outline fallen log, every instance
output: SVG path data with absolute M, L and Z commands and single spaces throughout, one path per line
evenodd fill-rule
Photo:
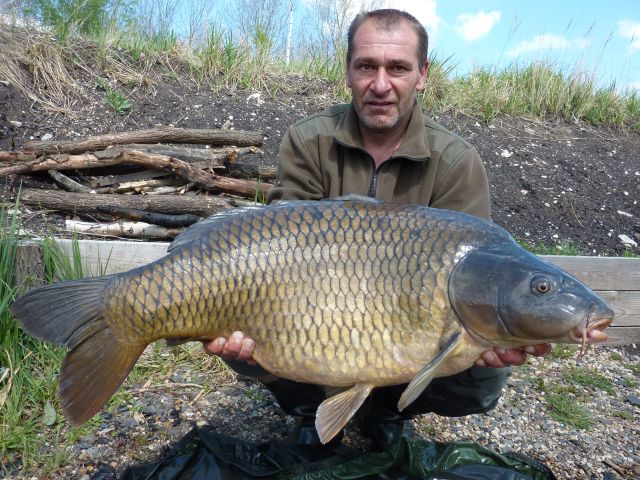
M 111 236 L 127 238 L 136 238 L 173 239 L 184 230 L 180 228 L 168 228 L 156 225 L 153 225 L 142 222 L 122 222 L 103 224 L 99 223 L 70 220 L 65 220 L 65 229 L 70 232 L 104 236 Z
M 99 213 L 97 207 L 107 205 L 168 214 L 182 214 L 189 213 L 204 217 L 231 207 L 228 202 L 218 197 L 201 195 L 193 196 L 182 195 L 178 196 L 120 195 L 71 193 L 52 190 L 46 190 L 26 188 L 21 190 L 19 201 L 23 204 L 51 210 L 83 213 Z
M 78 169 L 112 165 L 122 163 L 132 163 L 145 166 L 151 169 L 164 169 L 204 189 L 221 191 L 225 193 L 253 197 L 257 194 L 264 195 L 271 185 L 267 183 L 249 180 L 228 178 L 201 170 L 196 166 L 173 157 L 150 154 L 136 150 L 117 147 L 94 154 L 72 155 L 64 154 L 45 156 L 39 158 L 31 162 L 11 165 L 0 169 L 0 175 L 21 174 L 45 170 L 57 170 Z
M 107 206 L 98 206 L 97 209 L 99 212 L 109 214 L 116 218 L 120 218 L 148 223 L 170 228 L 178 228 L 187 227 L 199 221 L 202 217 L 192 214 L 170 215 L 144 211 L 140 210 L 124 208 L 109 205 Z
M 42 153 L 64 153 L 75 154 L 104 149 L 113 145 L 123 145 L 136 143 L 145 144 L 161 143 L 186 144 L 231 145 L 241 147 L 262 145 L 263 137 L 262 133 L 247 131 L 214 129 L 210 130 L 198 129 L 190 129 L 171 127 L 158 127 L 156 128 L 116 133 L 89 137 L 79 140 L 47 141 L 31 141 L 25 143 L 25 148 Z

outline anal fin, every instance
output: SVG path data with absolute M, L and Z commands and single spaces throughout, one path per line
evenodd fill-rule
M 324 445 L 339 433 L 353 416 L 367 398 L 374 386 L 373 384 L 356 384 L 355 386 L 345 391 L 331 397 L 322 402 L 318 408 L 316 415 L 315 425 L 320 439 Z

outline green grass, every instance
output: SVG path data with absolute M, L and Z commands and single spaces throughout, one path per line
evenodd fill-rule
M 555 358 L 562 359 L 566 359 L 574 357 L 578 351 L 578 347 L 574 345 L 560 344 L 554 344 L 550 355 Z
M 588 429 L 594 426 L 597 422 L 580 403 L 573 395 L 561 392 L 562 393 L 552 393 L 546 396 L 545 401 L 551 410 L 551 417 L 560 422 L 574 427 L 578 429 Z
M 275 47 L 280 43 L 257 23 L 253 32 L 243 36 L 236 35 L 216 24 L 203 25 L 197 33 L 198 42 L 187 42 L 172 30 L 169 18 L 150 30 L 145 12 L 118 2 L 70 0 L 60 9 L 53 0 L 38 0 L 30 12 L 54 28 L 58 41 L 39 49 L 39 36 L 16 30 L 15 35 L 25 35 L 16 45 L 28 52 L 43 51 L 37 70 L 47 72 L 47 81 L 72 86 L 61 90 L 71 98 L 81 93 L 71 74 L 76 68 L 93 71 L 96 78 L 107 75 L 121 85 L 152 87 L 156 79 L 205 83 L 213 89 L 258 89 L 276 94 L 290 85 L 299 88 L 300 82 L 291 82 L 292 75 L 303 78 L 302 85 L 313 85 L 320 79 L 323 95 L 331 102 L 349 99 L 345 83 L 344 42 L 336 44 L 329 51 L 320 49 L 304 39 L 291 50 L 295 53 L 287 66 L 282 51 Z M 636 92 L 622 92 L 613 85 L 598 86 L 596 71 L 586 72 L 576 67 L 565 67 L 544 59 L 525 65 L 514 64 L 500 69 L 485 65 L 463 76 L 453 76 L 455 65 L 450 58 L 441 59 L 432 54 L 430 70 L 425 93 L 418 97 L 426 111 L 434 113 L 447 111 L 469 115 L 488 121 L 505 114 L 537 119 L 563 119 L 572 123 L 580 119 L 595 125 L 619 126 L 640 132 L 640 95 Z M 121 115 L 132 108 L 126 92 L 114 85 L 107 101 Z M 66 69 L 51 69 L 46 62 L 59 56 L 66 65 Z M 96 52 L 94 67 L 82 52 Z M 571 254 L 572 248 L 560 246 L 561 254 Z M 39 92 L 33 98 L 47 97 L 49 90 Z
M 2 368 L 2 381 L 1 388 L 0 456 L 5 457 L 11 451 L 18 452 L 26 468 L 35 461 L 41 440 L 39 436 L 44 427 L 43 420 L 47 402 L 55 403 L 55 391 L 57 384 L 57 372 L 53 365 L 58 365 L 62 357 L 61 349 L 43 343 L 23 333 L 9 313 L 8 308 L 16 294 L 16 289 L 13 285 L 13 267 L 16 249 L 16 233 L 19 227 L 16 212 L 10 213 L 0 209 L 0 311 L 0 364 Z M 45 457 L 39 461 L 46 461 Z
M 566 381 L 580 385 L 588 388 L 601 390 L 611 395 L 615 394 L 615 388 L 612 381 L 606 377 L 591 369 L 581 369 L 573 366 L 569 371 L 565 372 L 564 377 Z
M 619 418 L 630 421 L 634 420 L 635 416 L 631 413 L 630 412 L 617 410 L 612 412 L 612 415 Z
M 635 375 L 640 376 L 640 364 L 635 364 L 628 363 L 624 364 L 624 367 L 632 371 Z

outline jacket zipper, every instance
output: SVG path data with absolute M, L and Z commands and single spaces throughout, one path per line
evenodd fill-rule
M 372 159 L 373 167 L 373 171 L 368 191 L 367 196 L 374 198 L 376 198 L 378 175 L 379 169 L 375 167 L 375 164 Z

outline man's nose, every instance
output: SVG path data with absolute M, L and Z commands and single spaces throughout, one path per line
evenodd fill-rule
M 387 92 L 391 87 L 387 71 L 383 68 L 378 69 L 371 85 L 372 91 L 376 94 L 383 94 Z

